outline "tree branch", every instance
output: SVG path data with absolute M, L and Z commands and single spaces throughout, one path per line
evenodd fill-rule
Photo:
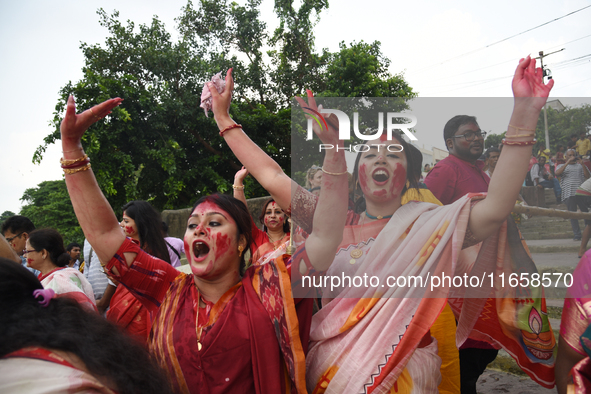
M 212 147 L 206 140 L 202 138 L 198 132 L 194 130 L 189 130 L 189 131 L 205 148 L 205 149 L 229 163 L 235 171 L 237 171 L 241 169 L 243 167 L 232 160 L 225 158 L 223 154 L 219 151 Z

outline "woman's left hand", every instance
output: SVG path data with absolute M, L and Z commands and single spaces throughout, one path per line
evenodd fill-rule
M 93 124 L 111 113 L 112 109 L 116 107 L 122 103 L 123 99 L 119 98 L 110 99 L 80 113 L 76 115 L 76 106 L 73 96 L 69 96 L 67 104 L 66 114 L 60 125 L 62 143 L 65 145 L 65 150 L 69 147 L 78 147 L 82 136 L 87 129 Z
M 512 86 L 514 97 L 533 98 L 532 104 L 535 109 L 539 111 L 545 104 L 551 90 L 554 84 L 554 80 L 550 79 L 547 84 L 544 84 L 543 79 L 543 71 L 540 67 L 536 68 L 536 60 L 528 56 L 526 59 L 521 59 L 517 68 L 512 82 Z

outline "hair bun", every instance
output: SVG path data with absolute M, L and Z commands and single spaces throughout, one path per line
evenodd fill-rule
M 70 255 L 66 252 L 64 252 L 58 257 L 57 262 L 57 266 L 62 267 L 66 266 L 69 264 L 70 260 Z

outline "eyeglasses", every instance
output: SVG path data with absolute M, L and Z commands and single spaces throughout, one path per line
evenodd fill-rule
M 23 230 L 22 232 L 21 232 L 16 235 L 12 237 L 6 238 L 6 241 L 10 243 L 11 242 L 15 239 L 20 237 L 24 232 Z
M 23 250 L 23 255 L 25 255 L 32 252 L 39 252 L 36 250 L 25 250 L 27 249 Z
M 456 135 L 451 137 L 454 138 L 464 137 L 466 139 L 465 140 L 470 142 L 474 140 L 476 138 L 480 138 L 484 139 L 486 137 L 487 133 L 482 131 L 476 131 L 478 132 L 470 131 L 462 135 Z

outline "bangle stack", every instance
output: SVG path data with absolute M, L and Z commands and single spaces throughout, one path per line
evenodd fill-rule
M 510 127 L 517 130 L 518 134 L 511 135 L 507 135 L 502 141 L 503 145 L 512 146 L 530 146 L 534 145 L 537 141 L 534 137 L 535 137 L 535 129 L 528 129 L 516 126 L 509 124 L 509 128 Z M 516 141 L 515 139 L 521 138 L 525 138 L 527 137 L 531 137 L 531 140 L 523 141 Z M 525 131 L 526 133 L 519 134 L 520 131 Z
M 226 127 L 219 132 L 219 134 L 222 138 L 223 136 L 223 134 L 227 131 L 236 128 L 241 128 L 243 127 L 239 124 L 235 123 L 234 124 Z
M 245 186 L 243 185 L 241 186 L 233 185 L 233 189 L 236 190 L 236 189 L 240 190 L 244 190 Z
M 68 160 L 66 159 L 60 159 L 61 167 L 66 175 L 70 175 L 79 172 L 88 170 L 91 166 L 89 157 L 85 153 L 85 155 L 77 159 Z

